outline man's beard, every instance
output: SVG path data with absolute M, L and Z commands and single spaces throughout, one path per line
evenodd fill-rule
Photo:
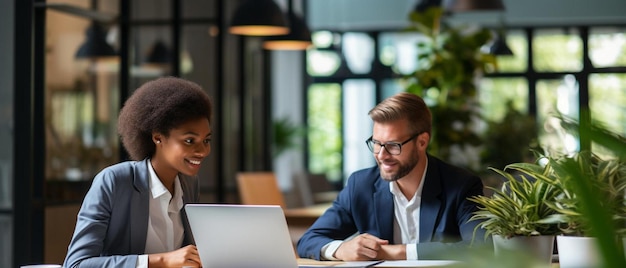
M 385 172 L 381 167 L 380 170 L 380 176 L 386 181 L 396 181 L 404 177 L 410 173 L 417 165 L 419 161 L 419 157 L 417 154 L 413 153 L 409 158 L 406 163 L 404 163 L 400 162 L 399 168 L 396 172 L 392 173 L 385 173 Z M 381 166 L 381 162 L 377 159 L 376 159 L 379 166 L 380 167 Z

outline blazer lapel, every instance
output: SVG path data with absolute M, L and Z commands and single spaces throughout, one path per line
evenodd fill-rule
M 377 217 L 376 220 L 378 222 L 378 226 L 380 234 L 379 238 L 388 240 L 392 242 L 393 240 L 394 205 L 393 199 L 389 189 L 389 183 L 380 178 L 376 181 L 377 189 L 373 197 L 373 202 L 375 205 L 376 210 L 373 214 Z
M 435 226 L 440 214 L 441 205 L 441 201 L 439 198 L 441 192 L 440 179 L 440 175 L 435 164 L 436 160 L 428 156 L 428 166 L 423 188 L 420 209 L 420 213 L 419 242 L 427 242 L 431 241 Z
M 195 201 L 193 197 L 194 193 L 194 189 L 189 183 L 193 179 L 182 174 L 179 174 L 179 178 L 181 185 L 182 190 L 183 188 L 183 204 L 193 203 Z M 183 227 L 185 231 L 185 237 L 183 242 L 183 246 L 191 244 L 195 245 L 195 241 L 193 237 L 186 213 L 185 206 L 181 210 L 181 216 Z
M 130 204 L 131 208 L 129 218 L 130 216 L 130 241 L 135 241 L 135 243 L 130 242 L 131 252 L 133 253 L 140 254 L 145 251 L 145 245 L 147 234 L 147 230 L 149 214 L 149 201 L 150 195 L 148 179 L 149 181 L 149 174 L 147 164 L 147 159 L 139 162 L 134 166 L 133 179 L 134 192 L 133 193 Z

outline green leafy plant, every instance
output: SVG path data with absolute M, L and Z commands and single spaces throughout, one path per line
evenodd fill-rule
M 558 213 L 553 207 L 549 205 L 559 194 L 559 188 L 551 184 L 524 174 L 515 176 L 505 171 L 494 168 L 489 168 L 506 179 L 501 189 L 497 189 L 490 187 L 493 192 L 492 197 L 482 196 L 476 196 L 468 199 L 479 205 L 479 210 L 475 212 L 470 221 L 477 220 L 481 221 L 477 227 L 485 229 L 487 235 L 497 235 L 507 238 L 518 236 L 526 236 L 555 235 L 560 233 L 557 223 L 553 217 Z
M 481 52 L 481 47 L 488 43 L 492 36 L 490 31 L 482 28 L 452 27 L 446 25 L 442 19 L 443 15 L 443 9 L 439 7 L 431 7 L 422 12 L 412 12 L 409 16 L 410 25 L 408 31 L 417 32 L 422 36 L 417 43 L 417 69 L 406 77 L 408 84 L 407 91 L 423 97 L 430 106 L 434 121 L 433 140 L 429 148 L 430 152 L 453 163 L 476 169 L 479 166 L 470 166 L 465 163 L 457 163 L 451 160 L 451 147 L 456 145 L 462 151 L 471 146 L 479 146 L 483 142 L 474 127 L 475 120 L 479 120 L 479 108 L 475 97 L 477 92 L 475 83 L 478 76 L 491 66 L 495 66 L 495 56 Z M 471 156 L 465 159 L 475 158 Z
M 277 157 L 284 152 L 290 149 L 296 148 L 299 144 L 296 139 L 297 138 L 303 136 L 306 132 L 303 128 L 294 124 L 287 118 L 277 119 L 278 120 L 273 121 L 273 156 Z
M 521 163 L 511 164 L 510 168 L 532 176 L 559 189 L 559 197 L 552 202 L 547 203 L 559 214 L 554 218 L 559 221 L 561 230 L 566 234 L 588 236 L 592 234 L 588 216 L 584 212 L 586 205 L 579 196 L 580 191 L 590 191 L 596 193 L 598 205 L 591 210 L 604 210 L 610 215 L 609 222 L 613 222 L 616 226 L 621 226 L 620 230 L 624 232 L 625 220 L 626 164 L 618 159 L 603 159 L 588 151 L 582 151 L 568 156 L 541 156 L 540 161 L 546 162 L 545 167 L 535 164 Z M 577 175 L 585 179 L 582 181 L 576 181 Z
M 531 150 L 536 150 L 538 146 L 537 139 L 537 125 L 534 117 L 523 113 L 515 109 L 511 100 L 506 102 L 506 113 L 500 122 L 488 121 L 488 126 L 484 141 L 484 148 L 481 161 L 486 165 L 502 169 L 508 164 L 527 161 L 531 161 L 534 157 Z

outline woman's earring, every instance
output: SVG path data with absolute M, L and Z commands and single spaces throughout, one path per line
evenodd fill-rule
M 156 143 L 158 144 L 162 141 L 159 140 L 157 140 Z

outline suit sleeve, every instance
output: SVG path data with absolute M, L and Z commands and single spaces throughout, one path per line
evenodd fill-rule
M 315 222 L 305 233 L 300 239 L 297 244 L 297 252 L 300 257 L 321 260 L 321 250 L 323 246 L 335 240 L 343 240 L 358 231 L 354 222 L 350 211 L 351 189 L 353 188 L 350 184 L 356 180 L 350 178 L 345 188 L 341 191 L 331 207 L 321 216 Z
M 112 256 L 102 257 L 104 249 L 104 242 L 107 238 L 107 230 L 109 227 L 113 205 L 115 201 L 119 202 L 116 198 L 115 192 L 111 177 L 113 172 L 101 172 L 95 178 L 88 192 L 85 197 L 77 217 L 77 221 L 73 237 L 70 243 L 63 267 L 135 267 L 137 259 L 137 255 L 117 256 Z

